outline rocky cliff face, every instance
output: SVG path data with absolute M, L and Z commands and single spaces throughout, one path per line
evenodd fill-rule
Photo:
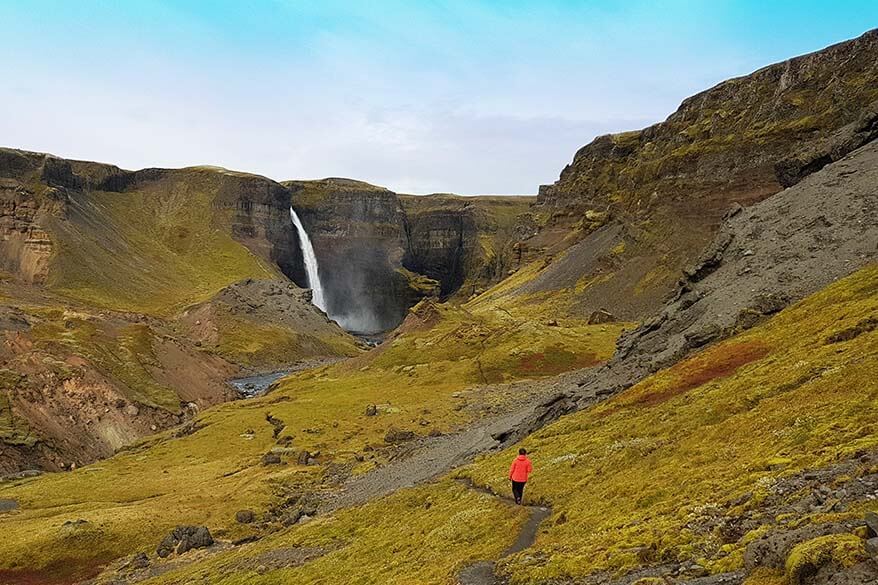
M 326 294 L 329 314 L 350 330 L 366 332 L 380 331 L 399 324 L 407 310 L 420 296 L 421 292 L 409 286 L 409 276 L 400 270 L 406 244 L 405 219 L 396 194 L 383 188 L 347 179 L 326 179 L 318 181 L 292 181 L 284 183 L 290 190 L 292 203 L 308 232 L 318 259 L 321 278 Z
M 397 194 L 384 188 L 348 179 L 326 179 L 318 181 L 291 181 L 283 183 L 292 191 L 292 201 L 313 243 L 320 267 L 321 279 L 327 294 L 330 315 L 349 329 L 361 331 L 376 331 L 392 328 L 401 322 L 409 307 L 425 296 L 448 297 L 457 294 L 466 297 L 501 279 L 512 264 L 512 228 L 516 217 L 527 209 L 533 199 L 524 197 L 462 197 L 450 195 L 413 196 Z
M 605 306 L 623 317 L 638 318 L 657 309 L 673 287 L 677 273 L 711 241 L 725 212 L 735 203 L 746 206 L 762 200 L 870 139 L 875 130 L 863 116 L 878 97 L 878 31 L 871 31 L 856 39 L 760 69 L 752 74 L 727 81 L 685 100 L 666 121 L 637 131 L 599 137 L 579 150 L 554 184 L 541 187 L 531 217 L 535 229 L 525 242 L 532 256 L 591 257 L 595 250 L 603 250 L 598 259 L 556 263 L 544 270 L 539 284 L 530 286 L 530 292 L 555 290 L 564 278 L 590 283 L 578 296 L 577 311 L 587 312 Z M 835 153 L 827 141 L 837 146 L 845 142 L 836 135 L 845 128 L 854 139 Z
M 440 282 L 440 294 L 445 297 L 456 295 L 464 298 L 476 294 L 505 277 L 510 270 L 518 267 L 519 259 L 513 247 L 515 241 L 514 228 L 517 218 L 528 210 L 534 198 L 526 197 L 464 197 L 442 194 L 424 196 L 399 196 L 405 211 L 408 241 L 404 264 L 410 270 L 421 273 Z

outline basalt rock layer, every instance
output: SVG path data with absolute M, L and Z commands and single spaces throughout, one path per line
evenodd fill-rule
M 353 180 L 332 178 L 316 181 L 289 181 L 284 183 L 292 192 L 292 201 L 313 243 L 320 267 L 321 281 L 328 297 L 328 313 L 349 329 L 368 332 L 392 328 L 402 321 L 409 307 L 425 296 L 449 297 L 457 295 L 465 298 L 502 279 L 517 262 L 513 249 L 513 229 L 517 217 L 526 211 L 533 199 L 526 197 L 464 197 L 442 194 L 423 196 L 399 195 L 384 188 Z

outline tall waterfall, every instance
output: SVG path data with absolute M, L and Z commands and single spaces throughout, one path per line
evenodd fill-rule
M 323 289 L 320 279 L 317 261 L 312 244 L 307 233 L 298 216 L 292 206 L 290 208 L 290 214 L 292 221 L 298 232 L 301 250 L 303 257 L 309 284 L 312 291 L 312 303 L 321 310 L 326 311 L 326 307 Z

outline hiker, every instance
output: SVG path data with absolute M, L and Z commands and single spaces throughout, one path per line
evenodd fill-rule
M 527 452 L 525 448 L 520 448 L 518 457 L 512 463 L 509 473 L 509 479 L 511 480 L 514 499 L 516 504 L 521 505 L 523 500 L 523 492 L 529 475 L 532 471 L 532 464 L 527 456 Z

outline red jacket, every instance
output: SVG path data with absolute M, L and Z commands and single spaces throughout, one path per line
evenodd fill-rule
M 530 473 L 531 473 L 533 468 L 531 462 L 526 455 L 519 455 L 512 463 L 509 474 L 509 479 L 518 482 L 526 482 Z

